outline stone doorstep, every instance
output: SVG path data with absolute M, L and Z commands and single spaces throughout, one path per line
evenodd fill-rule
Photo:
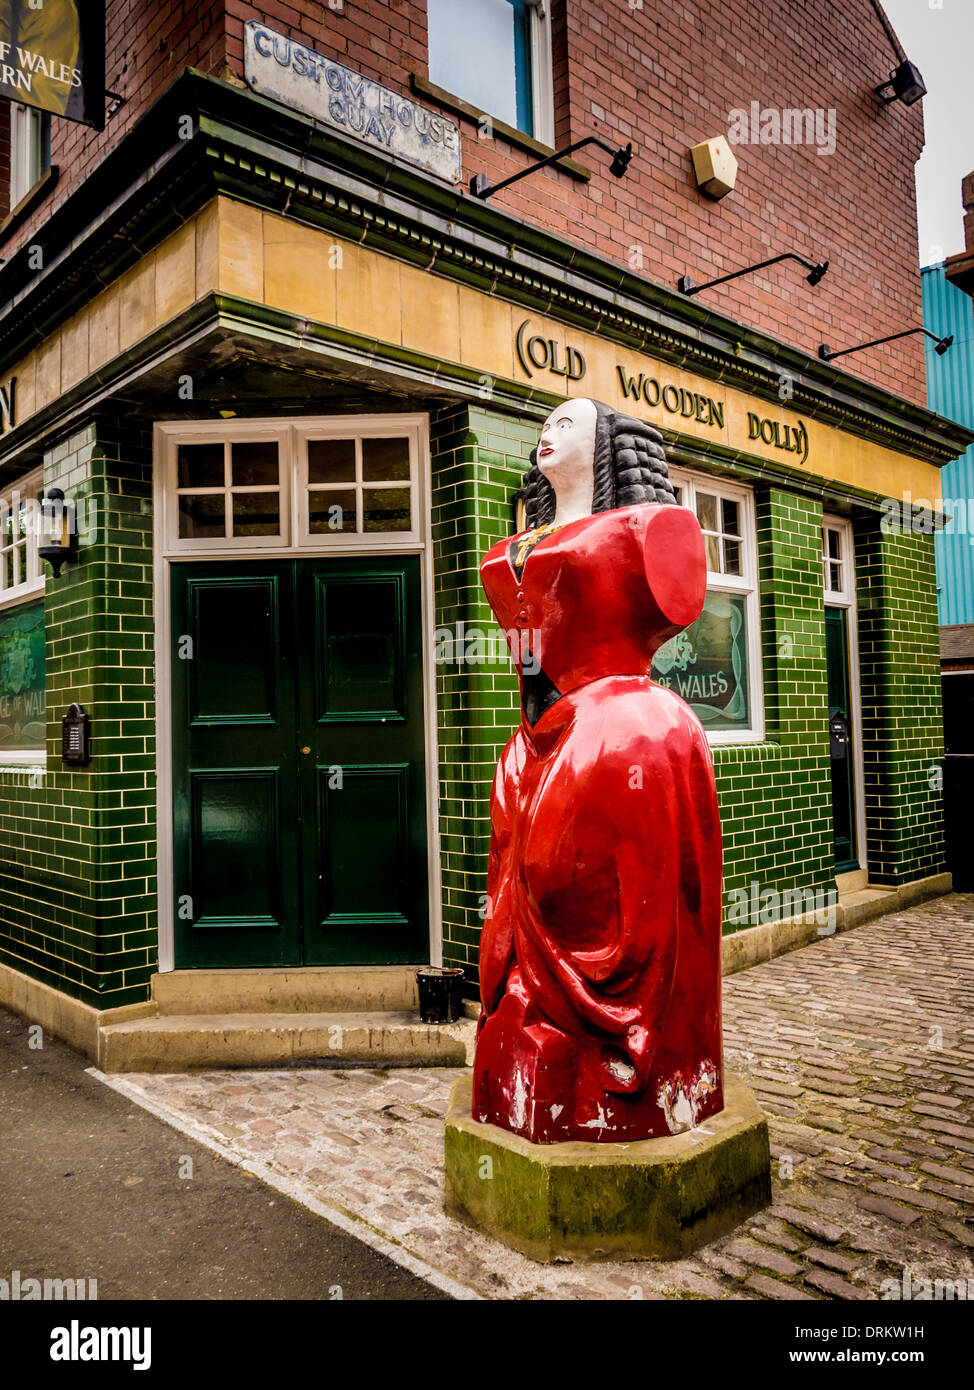
M 317 1064 L 331 1068 L 351 1066 L 398 1067 L 460 1067 L 472 1064 L 476 1025 L 466 1020 L 444 1025 L 424 1025 L 412 1011 L 308 1012 L 261 1012 L 214 1014 L 164 1014 L 103 1024 L 97 1034 L 97 1065 L 104 1072 L 140 1071 L 171 1072 L 199 1069 L 270 1067 Z
M 797 916 L 736 931 L 722 938 L 722 974 L 729 975 L 826 937 L 821 924 Z M 836 905 L 836 931 L 844 931 L 881 916 L 951 892 L 952 884 L 951 874 L 940 874 L 907 883 L 894 888 L 878 885 L 851 887 L 849 891 L 840 891 Z
M 298 968 L 177 970 L 153 975 L 151 982 L 152 999 L 160 1014 L 314 1013 L 389 1012 L 414 1011 L 419 1007 L 415 966 L 308 966 Z

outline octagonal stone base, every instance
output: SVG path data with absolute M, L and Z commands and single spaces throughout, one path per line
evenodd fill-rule
M 496 1126 L 472 1119 L 472 1077 L 465 1076 L 454 1085 L 445 1120 L 446 1213 L 492 1236 L 537 1261 L 612 1259 L 677 1259 L 728 1232 L 771 1201 L 769 1137 L 766 1120 L 749 1088 L 738 1077 L 725 1076 L 725 1109 L 696 1129 L 678 1135 L 619 1144 L 569 1142 L 539 1146 Z

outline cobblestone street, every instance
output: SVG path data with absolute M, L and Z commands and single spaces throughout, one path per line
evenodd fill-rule
M 482 1298 L 623 1298 L 866 1299 L 882 1297 L 883 1279 L 974 1279 L 974 896 L 952 895 L 834 936 L 724 981 L 726 1065 L 751 1083 L 771 1122 L 774 1205 L 732 1234 L 679 1264 L 538 1265 L 446 1218 L 442 1212 L 442 1116 L 456 1071 L 292 1070 L 125 1076 L 111 1081 L 128 1095 L 149 1103 L 165 1117 L 266 1170 L 327 1207 L 354 1218 Z

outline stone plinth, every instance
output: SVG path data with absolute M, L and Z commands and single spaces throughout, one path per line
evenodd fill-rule
M 561 1259 L 676 1259 L 725 1234 L 771 1201 L 768 1124 L 751 1091 L 738 1077 L 725 1076 L 725 1109 L 696 1129 L 668 1137 L 614 1144 L 572 1142 L 537 1145 L 498 1127 L 473 1120 L 471 1113 L 472 1079 L 467 1075 L 454 1085 L 445 1123 L 446 1212 L 543 1263 Z

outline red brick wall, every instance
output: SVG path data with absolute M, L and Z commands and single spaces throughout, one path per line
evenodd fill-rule
M 193 66 L 207 73 L 219 73 L 225 62 L 225 16 L 222 0 L 106 0 L 106 86 L 126 99 L 100 134 L 81 124 L 52 118 L 51 163 L 59 167 L 59 180 L 52 197 L 45 199 L 14 237 L 0 248 L 0 255 L 9 256 L 12 250 L 26 241 L 102 159 L 185 66 Z M 9 197 L 9 174 L 4 166 L 0 171 L 4 181 L 4 203 Z
M 592 181 L 586 185 L 549 169 L 498 196 L 496 205 L 630 266 L 669 287 L 686 271 L 698 282 L 788 249 L 833 263 L 830 273 L 817 289 L 806 285 L 799 267 L 790 263 L 706 293 L 697 300 L 813 354 L 823 340 L 838 348 L 921 322 L 913 169 L 923 145 L 922 107 L 880 106 L 871 92 L 895 63 L 869 0 L 753 0 L 730 8 L 726 0 L 644 0 L 640 10 L 629 0 L 549 0 L 553 13 L 557 136 L 560 143 L 590 132 L 634 142 L 638 154 L 625 181 L 611 179 L 603 155 L 591 152 Z M 55 121 L 53 159 L 62 167 L 59 201 L 185 63 L 218 74 L 226 61 L 242 76 L 244 22 L 254 17 L 396 88 L 408 91 L 410 73 L 427 74 L 426 0 L 348 0 L 336 11 L 324 0 L 212 0 L 201 4 L 186 0 L 109 0 L 107 81 L 130 99 L 102 136 Z M 763 107 L 836 109 L 836 151 L 825 157 L 809 146 L 738 145 L 738 189 L 716 204 L 696 190 L 687 147 L 728 129 L 730 111 L 756 100 Z M 922 341 L 913 339 L 846 359 L 843 367 L 919 403 L 925 400 Z M 481 170 L 496 180 L 525 166 L 532 158 L 500 140 L 481 141 L 475 123 L 463 121 L 465 179 Z

